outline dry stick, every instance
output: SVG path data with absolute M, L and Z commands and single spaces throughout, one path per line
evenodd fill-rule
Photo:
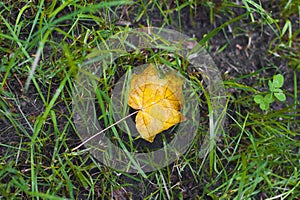
M 74 151 L 78 149 L 86 143 L 96 137 L 100 134 L 104 132 L 117 124 L 126 119 L 130 117 L 140 111 L 138 110 L 134 112 L 119 120 L 113 124 L 107 127 L 94 135 L 87 139 L 79 145 L 71 150 L 72 151 Z

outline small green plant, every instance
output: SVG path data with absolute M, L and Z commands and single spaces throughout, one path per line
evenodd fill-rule
M 259 94 L 255 95 L 254 100 L 260 106 L 261 110 L 268 110 L 269 108 L 269 104 L 273 103 L 276 99 L 283 102 L 284 101 L 286 100 L 286 97 L 282 89 L 279 89 L 283 86 L 284 80 L 284 79 L 283 75 L 279 74 L 273 76 L 273 81 L 269 80 L 268 84 L 269 88 L 270 91 L 264 96 L 263 96 Z

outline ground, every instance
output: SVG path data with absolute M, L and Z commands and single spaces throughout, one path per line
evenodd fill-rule
M 249 1 L 234 1 L 136 1 L 132 5 L 129 1 L 97 2 L 79 1 L 75 3 L 55 1 L 17 1 L 13 2 L 5 1 L 0 4 L 0 59 L 0 198 L 11 199 L 39 198 L 44 199 L 178 199 L 299 199 L 300 178 L 298 172 L 300 168 L 299 127 L 299 64 L 300 52 L 299 4 L 295 1 Z M 227 101 L 227 112 L 222 135 L 216 146 L 206 158 L 201 158 L 198 151 L 203 137 L 197 136 L 189 149 L 179 160 L 162 169 L 144 174 L 131 174 L 116 170 L 102 164 L 83 147 L 73 151 L 71 150 L 82 143 L 74 125 L 76 118 L 72 112 L 72 94 L 78 66 L 83 63 L 89 53 L 103 40 L 127 27 L 135 28 L 152 25 L 176 30 L 196 39 L 203 46 L 213 59 L 221 74 L 226 89 Z M 283 89 L 287 97 L 286 102 L 272 102 L 270 109 L 265 111 L 260 109 L 253 99 L 255 94 L 268 92 L 268 82 L 275 74 L 282 74 L 285 78 Z M 135 64 L 144 62 L 144 54 L 137 57 L 120 59 L 114 68 L 107 72 L 107 79 L 99 81 L 99 95 L 109 99 L 114 84 L 125 72 L 127 68 L 120 66 L 132 59 Z M 208 128 L 207 119 L 208 111 L 206 105 L 201 105 L 201 127 L 200 134 Z M 156 148 L 162 146 L 163 136 L 160 135 L 153 146 L 140 139 L 134 145 Z M 38 63 L 34 64 L 38 49 L 44 41 L 44 47 Z M 99 109 L 99 117 L 106 115 L 107 109 L 104 104 L 104 110 Z M 34 72 L 28 89 L 25 84 L 32 72 Z M 105 126 L 105 116 L 101 122 Z M 128 137 L 121 138 L 128 142 Z

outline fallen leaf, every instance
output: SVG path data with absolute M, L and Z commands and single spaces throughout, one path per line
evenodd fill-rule
M 173 72 L 169 72 L 164 78 L 160 78 L 157 70 L 153 64 L 151 64 L 140 74 L 136 75 L 132 75 L 130 82 L 128 105 L 134 109 L 139 111 L 136 117 L 136 127 L 142 138 L 152 143 L 156 135 L 178 123 L 187 120 L 180 112 L 184 100 L 182 90 L 183 79 L 179 77 Z

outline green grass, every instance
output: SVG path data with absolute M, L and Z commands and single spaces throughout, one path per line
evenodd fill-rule
M 300 199 L 300 147 L 299 83 L 300 5 L 295 1 L 271 1 L 267 5 L 258 1 L 245 0 L 239 5 L 230 1 L 215 3 L 211 1 L 102 1 L 98 3 L 86 0 L 70 1 L 42 1 L 34 2 L 28 1 L 5 1 L 0 3 L 0 195 L 0 199 L 124 199 L 129 198 L 162 199 Z M 269 63 L 250 72 L 232 65 L 231 69 L 219 67 L 227 90 L 227 114 L 222 136 L 208 156 L 203 158 L 199 151 L 202 135 L 208 128 L 208 111 L 204 101 L 201 106 L 203 114 L 198 134 L 184 155 L 173 163 L 159 170 L 145 173 L 140 169 L 139 174 L 131 174 L 111 168 L 100 163 L 84 147 L 71 151 L 81 143 L 80 135 L 74 122 L 77 118 L 72 109 L 72 95 L 79 89 L 74 86 L 77 73 L 84 71 L 80 67 L 87 57 L 109 37 L 128 28 L 126 24 L 134 27 L 155 26 L 168 27 L 176 25 L 177 30 L 187 31 L 186 17 L 191 19 L 191 26 L 202 23 L 206 34 L 196 40 L 213 55 L 219 55 L 230 50 L 231 38 L 246 36 L 251 39 L 251 27 L 269 35 L 270 39 L 265 48 L 251 50 L 255 43 L 250 43 L 249 52 L 264 51 Z M 112 66 L 104 70 L 102 78 L 89 74 L 94 84 L 100 87 L 95 91 L 101 113 L 99 119 L 106 127 L 116 122 L 110 114 L 113 110 L 110 106 L 111 91 L 120 73 L 132 70 L 132 66 L 143 63 L 146 58 L 155 63 L 172 64 L 180 62 L 178 58 L 170 60 L 166 52 L 150 51 L 148 57 L 144 54 L 130 53 L 121 58 Z M 272 103 L 269 110 L 261 111 L 253 99 L 256 94 L 267 92 L 268 84 L 274 74 L 283 74 L 285 78 L 284 92 L 288 101 Z M 122 147 L 128 146 L 134 148 L 132 141 L 122 141 L 117 128 L 113 127 L 106 132 Z M 183 70 L 182 74 L 189 77 L 196 90 L 203 91 L 197 74 L 190 74 Z M 214 50 L 212 43 L 222 36 L 226 42 Z M 236 68 L 238 73 L 231 74 Z

